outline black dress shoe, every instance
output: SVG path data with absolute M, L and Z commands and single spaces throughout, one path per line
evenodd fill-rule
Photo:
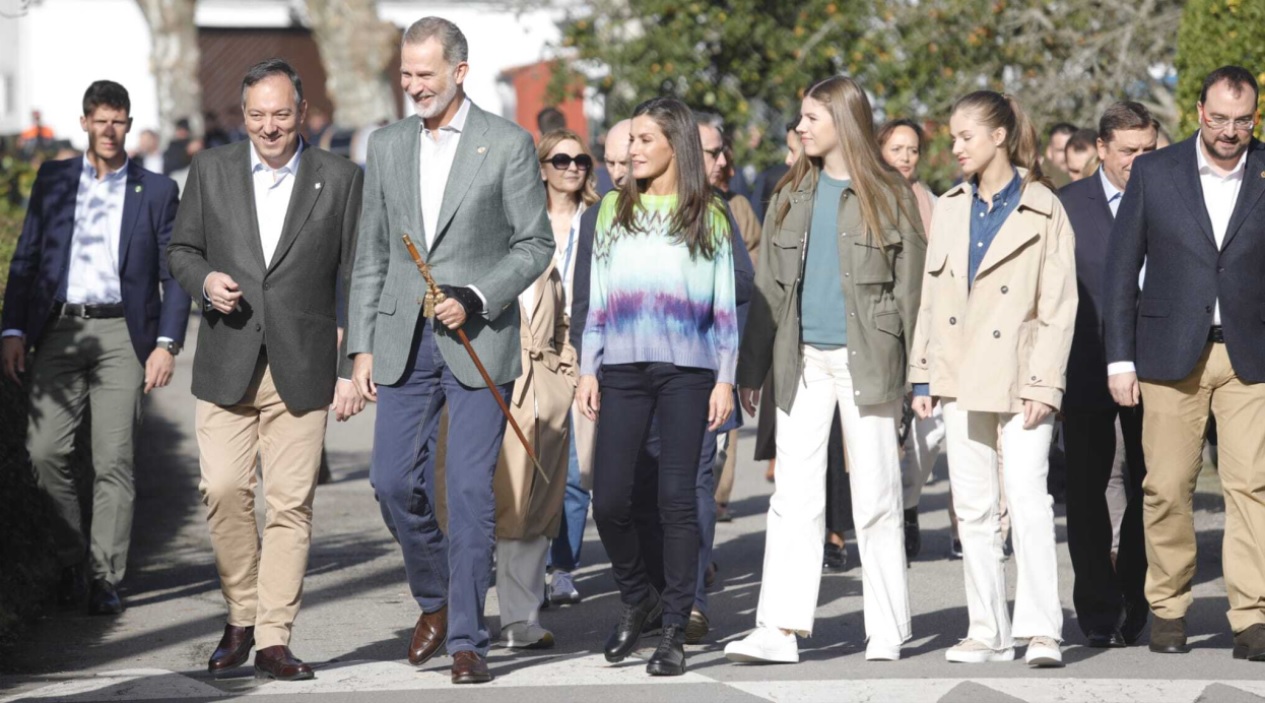
M 1126 642 L 1124 637 L 1119 628 L 1111 627 L 1097 627 L 1090 629 L 1086 636 L 1087 640 L 1088 646 L 1094 648 L 1117 648 L 1126 646 Z
M 684 644 L 685 636 L 684 628 L 678 625 L 668 625 L 664 627 L 660 642 L 654 653 L 648 661 L 646 669 L 651 676 L 679 676 L 684 674 L 686 669 L 685 664 Z
M 710 629 L 710 625 L 708 617 L 700 611 L 696 609 L 691 612 L 690 617 L 684 631 L 684 638 L 685 644 L 695 645 L 699 644 L 708 633 Z
M 827 541 L 824 546 L 823 559 L 823 572 L 828 573 L 841 573 L 847 569 L 847 555 L 845 546 L 837 545 Z
M 1124 621 L 1120 628 L 1122 634 L 1127 645 L 1132 646 L 1138 643 L 1147 624 L 1150 612 L 1149 605 L 1144 602 L 1137 605 L 1126 605 Z
M 1245 659 L 1251 661 L 1265 661 L 1265 624 L 1254 624 L 1242 632 L 1234 634 L 1234 641 L 1233 658 L 1238 659 Z
M 477 684 L 491 682 L 493 677 L 487 666 L 486 658 L 472 651 L 462 650 L 453 655 L 453 663 L 451 669 L 451 680 L 453 684 Z
M 1190 651 L 1187 642 L 1184 618 L 1168 619 L 1156 615 L 1152 624 L 1149 648 L 1152 652 L 1173 654 L 1180 653 L 1186 653 Z
M 632 652 L 648 621 L 661 618 L 662 606 L 658 592 L 653 591 L 641 602 L 635 605 L 623 604 L 619 621 L 605 643 L 604 652 L 607 661 L 613 663 L 621 661 Z
M 917 507 L 904 510 L 905 551 L 907 559 L 911 561 L 917 557 L 921 550 L 921 538 Z
M 267 679 L 283 681 L 305 680 L 314 678 L 314 673 L 311 666 L 294 657 L 287 645 L 276 645 L 257 650 L 255 657 L 254 670 L 256 679 Z
M 59 582 L 57 596 L 58 604 L 63 607 L 81 607 L 87 594 L 85 575 L 81 565 L 63 567 Z
M 114 585 L 103 578 L 97 578 L 92 582 L 87 612 L 91 615 L 117 615 L 122 613 L 124 609 L 124 604 Z
M 254 626 L 239 627 L 228 624 L 225 628 L 222 638 L 210 658 L 208 665 L 208 673 L 213 677 L 219 678 L 225 675 L 231 670 L 245 664 L 254 645 Z

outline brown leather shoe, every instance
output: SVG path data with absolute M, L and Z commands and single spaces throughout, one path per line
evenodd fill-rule
M 472 651 L 462 650 L 453 655 L 453 662 L 451 672 L 451 679 L 453 684 L 474 684 L 490 682 L 493 678 L 487 667 L 486 658 Z
M 310 666 L 294 657 L 289 648 L 284 645 L 277 645 L 263 648 L 256 651 L 254 667 L 255 679 L 271 679 L 283 681 L 305 680 L 314 678 L 314 672 Z
M 254 626 L 241 627 L 227 624 L 223 636 L 208 663 L 208 671 L 212 677 L 218 678 L 227 674 L 230 670 L 245 664 L 254 645 Z
M 431 613 L 423 613 L 419 618 L 415 626 L 408 650 L 408 659 L 409 663 L 419 667 L 436 654 L 446 639 L 447 627 L 447 606 Z

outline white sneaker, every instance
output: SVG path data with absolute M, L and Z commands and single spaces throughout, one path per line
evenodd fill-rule
M 555 642 L 553 634 L 548 630 L 535 623 L 523 622 L 517 622 L 504 627 L 501 632 L 502 642 L 507 648 L 536 650 L 553 648 Z
M 1030 639 L 1026 652 L 1025 660 L 1028 665 L 1035 668 L 1056 668 L 1064 666 L 1059 643 L 1054 638 L 1039 636 Z
M 890 646 L 877 643 L 871 641 L 867 644 L 865 656 L 867 661 L 899 661 L 901 654 L 901 649 L 900 645 Z
M 796 634 L 785 634 L 776 628 L 760 627 L 741 640 L 736 640 L 727 644 L 724 651 L 726 657 L 730 662 L 749 663 L 797 663 L 799 659 Z
M 955 663 L 980 663 L 1013 661 L 1015 654 L 1013 647 L 1000 650 L 995 650 L 983 643 L 975 640 L 967 639 L 946 651 L 946 660 Z
M 554 571 L 551 578 L 548 597 L 551 604 L 564 605 L 577 604 L 581 602 L 581 596 L 575 586 L 571 574 L 565 571 Z

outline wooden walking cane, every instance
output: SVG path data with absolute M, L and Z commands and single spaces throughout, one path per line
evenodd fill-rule
M 509 408 L 471 344 L 463 329 L 457 327 L 454 331 L 496 400 L 509 425 L 513 429 L 539 474 L 546 484 L 550 483 L 530 443 L 513 417 Z M 425 281 L 429 292 L 436 306 L 448 297 L 442 292 L 432 277 L 429 267 L 422 259 L 419 252 L 408 235 L 404 233 L 403 242 Z

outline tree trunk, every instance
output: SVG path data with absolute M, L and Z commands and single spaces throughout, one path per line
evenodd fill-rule
M 333 122 L 339 127 L 352 129 L 397 119 L 397 106 L 390 85 L 391 65 L 400 33 L 394 25 L 379 19 L 375 0 L 306 0 L 309 19 L 326 74 L 326 90 L 334 106 Z
M 188 118 L 193 135 L 203 134 L 202 93 L 198 73 L 200 58 L 197 29 L 195 22 L 196 0 L 137 0 L 150 28 L 152 41 L 150 67 L 156 83 L 160 122 L 159 133 L 164 144 L 172 137 L 177 119 Z

